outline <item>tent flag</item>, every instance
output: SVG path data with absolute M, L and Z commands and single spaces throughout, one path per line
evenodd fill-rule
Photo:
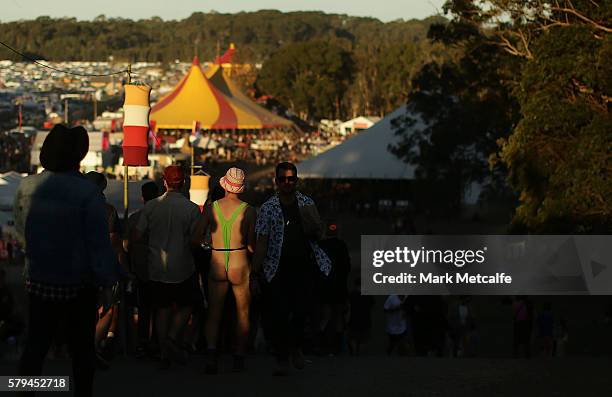
M 155 132 L 155 121 L 150 121 L 149 124 L 149 138 L 148 136 L 149 141 L 154 143 L 153 144 L 155 145 L 155 150 L 160 150 L 161 148 L 161 139 L 159 138 Z
M 231 64 L 232 62 L 233 56 L 235 52 L 235 47 L 234 43 L 231 43 L 229 49 L 221 56 L 216 57 L 214 63 L 218 65 L 227 64 Z
M 192 129 L 192 137 L 193 135 L 196 139 L 200 137 L 200 125 L 201 125 L 199 121 L 195 121 L 194 119 Z
M 129 84 L 125 86 L 124 117 L 123 127 L 124 131 L 123 149 L 124 165 L 131 166 L 148 166 L 148 161 L 147 155 L 148 151 L 149 113 L 150 112 L 149 99 L 151 87 L 140 85 L 133 85 Z

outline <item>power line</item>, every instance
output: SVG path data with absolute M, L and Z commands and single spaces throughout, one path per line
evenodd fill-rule
M 104 77 L 126 73 L 129 71 L 126 69 L 119 71 L 114 72 L 105 74 L 90 74 L 78 73 L 60 69 L 42 63 L 32 58 L 27 56 L 24 54 L 1 41 L 0 40 L 0 44 L 10 50 L 24 58 L 40 66 L 59 72 L 71 75 L 74 75 L 84 77 Z

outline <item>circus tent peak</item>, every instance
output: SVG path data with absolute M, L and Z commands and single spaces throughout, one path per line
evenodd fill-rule
M 290 121 L 274 114 L 259 106 L 239 90 L 231 80 L 224 75 L 220 66 L 214 65 L 209 68 L 206 74 L 201 69 L 198 58 L 196 55 L 188 72 L 172 91 L 160 99 L 153 107 L 151 111 L 150 119 L 154 124 L 156 130 L 185 129 L 191 130 L 195 122 L 199 122 L 202 129 L 232 130 L 237 129 L 258 129 L 288 127 L 293 125 Z
M 262 121 L 264 128 L 268 128 L 282 126 L 291 126 L 292 122 L 275 114 L 256 103 L 239 89 L 229 76 L 225 73 L 223 68 L 218 65 L 211 65 L 205 71 L 205 75 L 213 85 L 227 97 L 231 99 L 235 103 L 237 103 L 254 114 Z
M 215 57 L 214 64 L 220 65 L 225 64 L 231 64 L 236 50 L 234 43 L 231 43 L 229 48 L 223 55 Z

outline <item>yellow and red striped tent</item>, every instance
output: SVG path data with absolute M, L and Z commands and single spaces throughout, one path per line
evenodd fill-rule
M 175 88 L 168 94 L 160 99 L 151 111 L 150 120 L 154 122 L 155 130 L 174 129 L 186 129 L 191 130 L 195 122 L 199 122 L 200 128 L 211 130 L 262 129 L 289 127 L 293 126 L 292 122 L 274 114 L 261 107 L 252 101 L 244 94 L 227 78 L 223 75 L 222 68 L 215 65 L 210 68 L 209 73 L 211 80 L 209 80 L 200 67 L 199 61 L 196 56 L 189 71 Z
M 236 85 L 224 72 L 222 66 L 215 64 L 209 67 L 205 72 L 206 76 L 213 85 L 234 103 L 238 104 L 242 107 L 258 117 L 266 129 L 266 126 L 279 127 L 287 127 L 292 126 L 292 122 L 279 116 L 260 106 L 253 101 L 239 89 Z

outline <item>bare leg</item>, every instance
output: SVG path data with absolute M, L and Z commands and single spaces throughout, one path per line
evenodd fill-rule
M 107 334 L 112 322 L 113 314 L 115 307 L 113 306 L 103 316 L 99 318 L 96 324 L 95 339 L 95 344 L 98 349 L 102 340 L 106 338 Z M 102 309 L 98 312 L 101 313 Z
M 117 332 L 119 317 L 119 305 L 114 305 L 113 308 L 112 312 L 111 323 L 108 331 L 111 332 L 115 333 Z
M 166 339 L 168 335 L 169 322 L 170 318 L 171 308 L 169 307 L 164 307 L 162 308 L 157 308 L 156 319 L 156 327 L 157 335 L 160 347 L 161 355 L 162 359 L 167 359 L 168 357 L 167 352 Z
M 184 328 L 187 323 L 192 312 L 192 306 L 186 306 L 184 307 L 179 307 L 173 315 L 169 330 L 167 336 L 173 340 L 176 341 L 181 332 Z
M 220 281 L 209 279 L 208 283 L 209 289 L 209 305 L 205 328 L 206 341 L 208 349 L 215 349 L 217 343 L 220 321 L 228 288 L 228 281 Z
M 249 332 L 249 310 L 251 298 L 250 293 L 249 285 L 248 282 L 232 286 L 233 291 L 236 301 L 237 325 L 236 332 L 236 353 L 243 356 L 246 352 L 246 348 Z

